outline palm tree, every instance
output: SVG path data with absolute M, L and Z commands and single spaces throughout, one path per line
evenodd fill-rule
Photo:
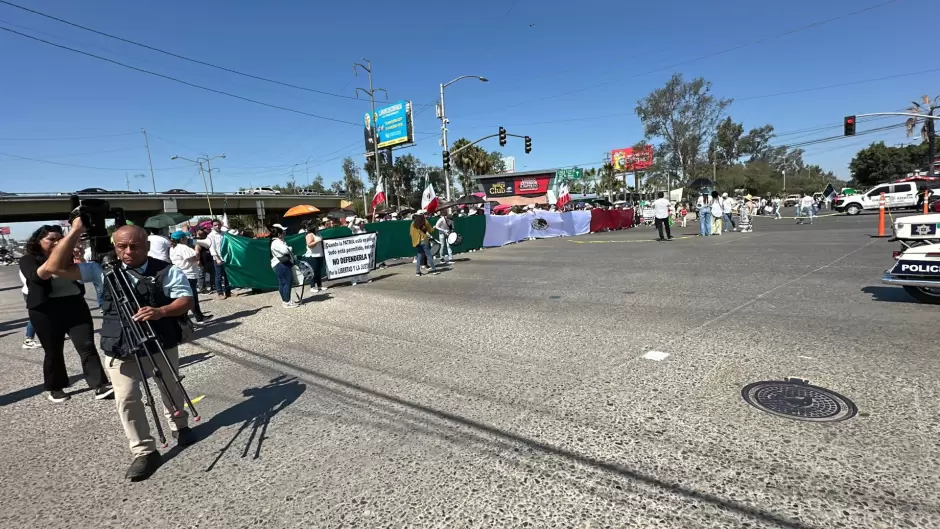
M 606 161 L 600 169 L 601 177 L 598 189 L 599 192 L 606 192 L 608 200 L 611 200 L 612 192 L 619 187 L 619 182 L 615 175 L 615 167 L 610 161 Z
M 936 96 L 932 102 L 929 96 L 923 95 L 920 104 L 912 100 L 912 106 L 906 112 L 917 114 L 924 117 L 910 117 L 905 121 L 907 136 L 912 136 L 918 124 L 921 124 L 920 133 L 922 139 L 928 142 L 928 159 L 927 164 L 928 172 L 928 176 L 934 176 L 935 141 L 934 115 L 934 111 L 940 107 L 940 96 Z

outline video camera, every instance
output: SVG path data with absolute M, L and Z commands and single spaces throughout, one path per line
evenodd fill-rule
M 106 218 L 114 218 L 116 228 L 126 225 L 126 218 L 122 208 L 111 208 L 110 203 L 102 199 L 81 199 L 76 195 L 71 195 L 70 200 L 71 212 L 69 218 L 70 223 L 76 218 L 81 218 L 82 223 L 86 230 L 81 239 L 90 241 L 91 252 L 93 261 L 100 262 L 103 257 L 114 252 L 114 247 L 106 225 Z

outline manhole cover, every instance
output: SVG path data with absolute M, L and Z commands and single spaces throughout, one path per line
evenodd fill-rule
M 845 397 L 831 390 L 811 385 L 805 380 L 789 378 L 784 381 L 763 381 L 750 384 L 742 389 L 741 395 L 747 403 L 763 411 L 776 415 L 798 420 L 817 422 L 837 422 L 854 417 L 858 411 L 856 405 Z

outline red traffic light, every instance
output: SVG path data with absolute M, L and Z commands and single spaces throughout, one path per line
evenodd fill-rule
M 847 118 L 846 121 L 846 123 L 850 124 L 855 123 L 855 119 L 853 118 Z

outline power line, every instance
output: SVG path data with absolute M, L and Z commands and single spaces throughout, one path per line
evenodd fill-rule
M 19 5 L 4 0 L 0 0 L 0 3 L 19 9 L 65 24 L 109 38 L 157 52 L 169 56 L 234 74 L 283 86 L 296 89 L 339 98 L 362 101 L 358 98 L 319 90 L 283 82 L 231 69 L 184 56 L 151 46 L 127 39 L 91 28 Z
M 924 74 L 929 73 L 940 72 L 940 67 L 932 69 L 880 77 L 843 83 L 834 84 L 810 88 L 800 89 L 776 93 L 735 99 L 734 101 L 747 101 L 773 97 L 803 93 L 820 90 L 863 84 Z
M 271 108 L 282 110 L 324 120 L 356 126 L 361 124 L 314 114 L 290 108 L 264 102 L 188 82 L 177 78 L 140 68 L 111 59 L 62 45 L 36 37 L 8 28 L 0 26 L 0 30 L 6 31 L 32 40 L 90 57 L 136 71 L 165 79 L 210 92 Z
M 144 169 L 138 168 L 116 168 L 98 167 L 64 163 L 22 156 L 1 152 L 0 155 L 23 160 L 43 163 L 61 166 L 97 170 L 120 171 L 141 171 Z M 179 167 L 168 167 L 164 168 L 155 168 L 155 170 L 168 170 L 179 169 Z
M 537 99 L 511 104 L 501 108 L 509 108 L 544 101 L 577 93 L 644 76 L 707 59 L 712 58 L 755 45 L 810 29 L 843 19 L 857 15 L 898 2 L 900 0 L 887 0 L 878 4 L 827 19 L 811 23 L 752 41 L 734 46 L 710 53 L 637 74 L 618 80 L 605 81 L 597 84 Z
M 137 132 L 131 132 L 127 133 L 120 133 L 103 135 L 91 136 L 69 137 L 45 138 L 0 138 L 0 141 L 61 141 L 80 140 L 91 139 L 110 138 L 115 137 L 136 135 L 140 133 Z

